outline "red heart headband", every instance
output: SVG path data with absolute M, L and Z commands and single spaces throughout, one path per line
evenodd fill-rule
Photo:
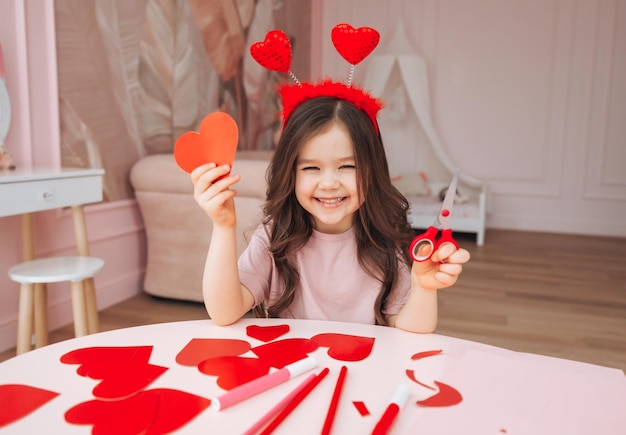
M 283 128 L 295 108 L 305 101 L 318 97 L 329 96 L 348 101 L 367 114 L 378 133 L 378 125 L 376 119 L 378 111 L 383 107 L 383 103 L 361 88 L 352 85 L 352 78 L 355 65 L 359 63 L 373 51 L 379 42 L 380 36 L 377 30 L 367 27 L 354 28 L 348 24 L 343 23 L 335 26 L 331 32 L 331 39 L 337 51 L 351 66 L 348 83 L 326 80 L 315 83 L 300 83 L 290 69 L 292 54 L 290 41 L 287 35 L 279 30 L 273 30 L 267 33 L 264 41 L 253 43 L 250 48 L 251 56 L 262 66 L 267 69 L 283 73 L 288 73 L 296 83 L 295 85 L 282 85 L 279 90 L 283 103 Z

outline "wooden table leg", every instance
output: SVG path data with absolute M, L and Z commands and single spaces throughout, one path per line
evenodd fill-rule
M 34 307 L 35 343 L 35 348 L 43 347 L 49 343 L 48 337 L 47 294 L 46 284 L 40 283 L 33 285 L 34 289 Z
M 94 282 L 94 278 L 89 278 L 85 280 L 84 279 L 83 283 L 85 294 L 85 307 L 87 315 L 88 333 L 91 334 L 99 332 L 99 323 L 97 305 Z
M 34 291 L 33 286 L 29 284 L 20 284 L 20 292 L 18 322 L 17 349 L 17 355 L 22 354 L 31 350 L 32 330 L 33 325 Z
M 83 281 L 71 281 L 71 291 L 75 336 L 78 337 L 86 335 L 89 333 L 88 328 L 87 316 L 85 298 L 85 290 L 83 285 Z

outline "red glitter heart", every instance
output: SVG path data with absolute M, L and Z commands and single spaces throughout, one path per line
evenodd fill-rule
M 343 23 L 335 26 L 331 32 L 331 38 L 334 46 L 341 56 L 352 65 L 356 65 L 364 59 L 375 49 L 379 42 L 380 36 L 376 30 L 369 27 L 360 27 L 356 29 L 348 24 Z
M 253 43 L 250 48 L 250 52 L 252 56 L 259 64 L 267 69 L 285 73 L 289 73 L 292 56 L 291 45 L 289 38 L 283 31 L 278 30 L 274 30 L 267 33 L 264 41 Z

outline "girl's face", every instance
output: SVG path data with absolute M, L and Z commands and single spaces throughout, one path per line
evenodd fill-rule
M 353 145 L 344 127 L 340 123 L 335 123 L 327 130 L 309 139 L 301 148 L 296 165 L 295 192 L 299 204 L 312 216 L 314 228 L 320 232 L 329 233 L 343 233 L 352 227 L 355 213 L 362 203 L 358 193 L 355 160 Z

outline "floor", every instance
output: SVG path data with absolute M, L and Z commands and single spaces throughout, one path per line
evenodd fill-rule
M 456 286 L 439 292 L 440 309 L 437 333 L 481 342 L 519 351 L 542 354 L 619 368 L 626 371 L 626 239 L 494 230 L 488 230 L 484 247 L 477 247 L 472 235 L 458 235 L 460 245 L 471 251 L 472 256 Z M 100 312 L 100 327 L 102 331 L 144 324 L 207 318 L 203 304 L 160 299 L 141 293 Z M 50 333 L 51 343 L 73 337 L 72 324 Z M 0 361 L 13 357 L 15 349 L 0 353 Z

